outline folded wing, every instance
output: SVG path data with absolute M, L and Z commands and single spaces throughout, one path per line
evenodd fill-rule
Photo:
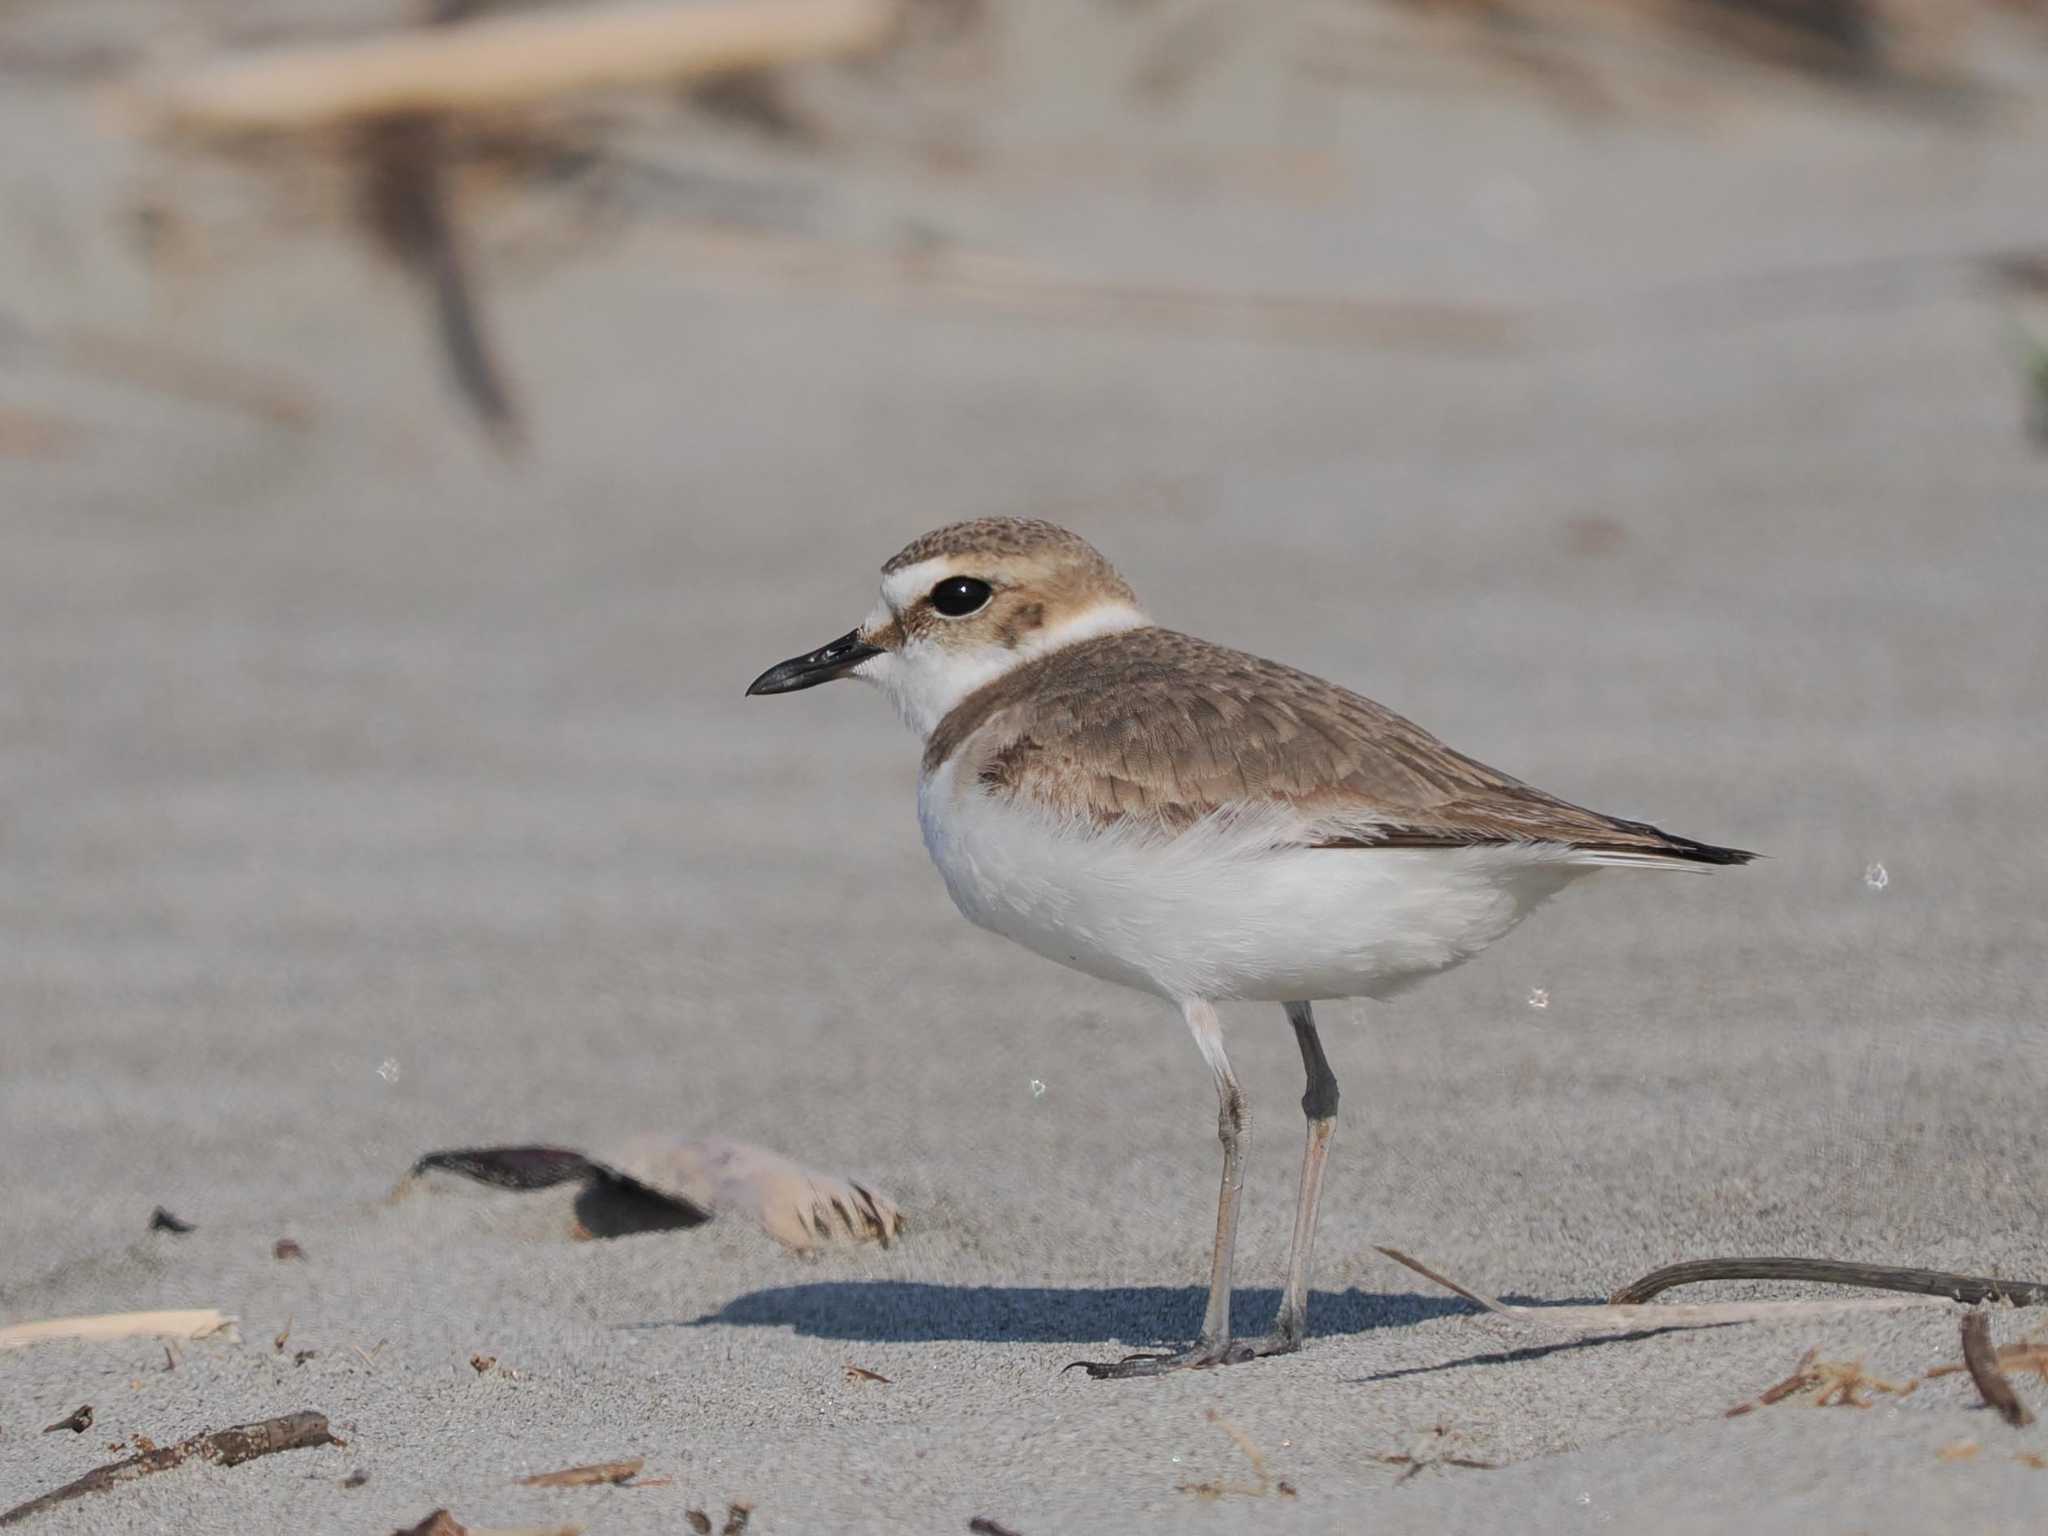
M 1061 818 L 1172 836 L 1200 823 L 1255 812 L 1270 813 L 1282 844 L 1316 848 L 1450 848 L 1490 844 L 1555 844 L 1574 862 L 1675 866 L 1741 864 L 1754 857 L 1572 805 L 1453 750 L 1425 730 L 1373 701 L 1294 669 L 1170 631 L 1146 627 L 1067 647 L 1007 674 L 965 701 L 940 725 L 927 746 L 927 770 L 957 756 L 961 784 L 1030 802 Z

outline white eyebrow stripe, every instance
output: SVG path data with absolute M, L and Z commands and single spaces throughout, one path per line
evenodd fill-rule
M 882 601 L 891 610 L 899 612 L 915 599 L 924 596 L 939 579 L 954 570 L 955 556 L 940 556 L 906 567 L 885 576 L 881 586 Z

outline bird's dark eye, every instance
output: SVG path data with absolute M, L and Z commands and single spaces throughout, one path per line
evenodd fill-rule
M 954 618 L 966 616 L 980 609 L 991 599 L 992 589 L 989 583 L 972 577 L 957 576 L 944 579 L 934 586 L 929 595 L 929 600 L 933 608 L 942 615 Z

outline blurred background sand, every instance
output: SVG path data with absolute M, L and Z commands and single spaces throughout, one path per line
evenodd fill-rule
M 1946 1312 L 1726 1330 L 1525 1356 L 1372 1249 L 1388 1242 L 1499 1293 L 1586 1300 L 1676 1258 L 1798 1252 L 2044 1278 L 2043 820 L 2048 820 L 2048 462 L 2033 443 L 2012 267 L 2042 245 L 2048 29 L 2027 9 L 1830 12 L 1819 44 L 1701 30 L 1684 10 L 924 0 L 890 48 L 724 90 L 604 95 L 459 139 L 451 204 L 526 445 L 503 453 L 451 390 L 423 295 L 362 233 L 346 145 L 204 147 L 124 136 L 100 93 L 132 71 L 262 42 L 332 38 L 408 19 L 374 0 L 281 6 L 10 0 L 0 29 L 0 1321 L 167 1305 L 238 1313 L 244 1344 L 51 1346 L 0 1357 L 0 1507 L 108 1460 L 107 1444 L 320 1407 L 350 1447 L 165 1475 L 38 1520 L 34 1530 L 389 1531 L 447 1503 L 468 1523 L 667 1532 L 689 1507 L 751 1500 L 756 1531 L 1019 1529 L 2029 1529 L 2048 1486 L 2042 1432 L 1992 1424 L 1956 1376 L 1866 1413 L 1786 1406 L 1723 1422 L 1813 1345 L 1901 1380 L 1957 1354 Z M 1198 1321 L 1215 1171 L 1211 1087 L 1169 1010 L 1038 961 L 958 919 L 917 842 L 914 743 L 864 689 L 743 700 L 755 672 L 856 622 L 884 557 L 928 526 L 994 512 L 1056 517 L 1115 558 L 1161 621 L 1323 672 L 1559 794 L 1770 856 L 1711 880 L 1613 875 L 1571 894 L 1483 958 L 1386 1008 L 1323 1011 L 1343 1101 L 1307 1355 L 1154 1383 L 1059 1376 L 1065 1361 L 1185 1337 Z M 738 1136 L 875 1179 L 912 1222 L 899 1246 L 802 1262 L 743 1226 L 570 1244 L 566 1200 L 458 1193 L 379 1203 L 429 1147 L 540 1139 L 587 1147 L 634 1130 Z M 1298 1063 L 1275 1008 L 1226 1016 L 1256 1115 L 1238 1308 L 1261 1323 L 1283 1264 L 1298 1144 Z M 670 1487 L 543 1493 L 511 1477 L 627 1454 Z M 1417 1473 L 1381 1462 L 1441 1422 L 1497 1469 Z M 1242 1429 L 1292 1496 L 1258 1480 L 1209 1409 Z M 93 1433 L 35 1433 L 90 1400 Z M 146 1233 L 159 1203 L 199 1230 Z

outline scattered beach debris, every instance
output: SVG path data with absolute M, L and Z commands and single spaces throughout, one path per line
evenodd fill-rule
M 94 1421 L 94 1410 L 92 1404 L 83 1404 L 66 1417 L 44 1427 L 42 1434 L 48 1434 L 66 1430 L 80 1434 L 90 1429 Z
M 0 458 L 33 459 L 61 458 L 79 435 L 77 427 L 66 419 L 46 413 L 0 404 Z
M 2048 1282 L 2014 1280 L 1839 1260 L 1786 1257 L 1740 1257 L 1690 1261 L 1665 1266 L 1614 1292 L 1608 1299 L 1611 1306 L 1636 1305 L 1677 1286 L 1720 1280 L 1782 1280 L 1846 1286 L 1941 1297 L 1973 1306 L 1996 1300 L 2018 1306 L 2048 1305 Z
M 892 1384 L 891 1379 L 877 1372 L 848 1362 L 845 1367 L 846 1379 L 883 1384 Z
M 480 1375 L 488 1373 L 497 1363 L 497 1357 L 477 1352 L 470 1357 L 469 1364 L 476 1373 Z
M 0 1526 L 12 1525 L 70 1500 L 178 1466 L 195 1457 L 224 1467 L 283 1451 L 343 1443 L 331 1435 L 325 1415 L 312 1411 L 302 1411 L 266 1420 L 202 1433 L 168 1447 L 152 1450 L 95 1469 L 75 1481 L 0 1514 Z
M 1996 1357 L 2000 1367 L 2008 1372 L 2030 1371 L 2048 1383 L 2048 1344 L 2034 1339 L 2028 1339 L 1998 1347 Z
M 369 1474 L 366 1469 L 358 1467 L 352 1471 L 340 1481 L 340 1486 L 345 1489 L 352 1489 L 364 1486 L 369 1480 Z
M 1420 1435 L 1407 1451 L 1373 1456 L 1374 1461 L 1403 1468 L 1395 1483 L 1405 1482 L 1432 1467 L 1494 1470 L 1499 1468 L 1499 1463 L 1464 1454 L 1456 1448 L 1463 1439 L 1462 1433 L 1443 1423 L 1438 1423 Z
M 736 1501 L 728 1504 L 725 1522 L 719 1529 L 719 1536 L 742 1536 L 748 1527 L 753 1507 L 750 1502 Z M 711 1518 L 705 1510 L 693 1508 L 685 1511 L 685 1519 L 692 1531 L 701 1536 L 709 1536 L 713 1529 Z
M 576 1466 L 517 1479 L 520 1485 L 536 1487 L 570 1487 L 627 1484 L 637 1476 L 644 1466 L 644 1457 Z
M 2034 1414 L 2020 1399 L 2003 1371 L 1990 1339 L 1988 1315 L 1982 1311 L 1972 1311 L 1962 1320 L 1961 1333 L 1964 1362 L 1985 1404 L 1997 1411 L 2007 1424 L 2017 1428 L 2034 1423 Z
M 445 1507 L 434 1511 L 416 1525 L 394 1532 L 392 1536 L 581 1536 L 582 1527 L 573 1525 L 538 1527 L 494 1528 L 464 1526 Z
M 158 340 L 76 325 L 49 337 L 49 350 L 60 365 L 111 382 L 245 415 L 266 425 L 296 430 L 310 428 L 318 414 L 312 395 L 296 381 L 275 373 L 252 369 L 214 355 L 193 351 Z
M 274 1338 L 273 1343 L 274 1351 L 281 1354 L 290 1336 L 295 1318 L 289 1316 L 283 1328 Z
M 307 1258 L 303 1247 L 294 1239 L 287 1237 L 276 1240 L 273 1246 L 273 1259 L 280 1261 L 303 1261 Z
M 1867 1408 L 1871 1406 L 1870 1392 L 1886 1393 L 1902 1399 L 1915 1391 L 1923 1378 L 1915 1378 L 1901 1385 L 1867 1374 L 1861 1362 L 1840 1362 L 1820 1360 L 1817 1345 L 1803 1355 L 1791 1375 L 1763 1391 L 1758 1397 L 1726 1410 L 1725 1417 L 1739 1416 L 1804 1393 L 1807 1406 Z
M 968 1530 L 975 1536 L 1022 1536 L 1019 1532 L 987 1516 L 975 1516 L 968 1521 Z
M 197 1229 L 194 1224 L 183 1220 L 159 1204 L 153 1211 L 148 1224 L 148 1231 L 162 1231 L 177 1235 L 187 1234 Z
M 423 29 L 216 57 L 179 72 L 145 75 L 127 85 L 115 104 L 144 133 L 236 141 L 295 134 L 305 143 L 343 146 L 354 162 L 360 223 L 372 242 L 411 276 L 428 297 L 456 389 L 502 451 L 516 450 L 525 438 L 513 394 L 494 355 L 471 273 L 450 168 L 470 142 L 559 97 L 609 88 L 723 80 L 738 82 L 712 101 L 786 130 L 800 119 L 776 97 L 770 66 L 869 47 L 885 38 L 895 17 L 895 0 L 714 0 L 710 3 L 562 5 L 478 18 L 471 0 L 440 0 L 426 8 Z
M 293 1365 L 302 1366 L 311 1360 L 317 1357 L 318 1351 L 313 1349 L 301 1349 L 293 1353 Z
M 1251 1484 L 1237 1483 L 1220 1478 L 1176 1485 L 1179 1491 L 1191 1494 L 1207 1502 L 1231 1495 L 1261 1497 L 1270 1492 L 1288 1498 L 1296 1497 L 1296 1491 L 1288 1482 L 1275 1480 L 1271 1477 L 1263 1454 L 1239 1428 L 1214 1408 L 1204 1413 L 1207 1420 L 1221 1428 L 1250 1462 L 1255 1481 Z
M 1974 1440 L 1961 1439 L 1944 1444 L 1938 1448 L 1936 1454 L 1938 1459 L 1945 1462 L 1959 1462 L 1973 1459 L 1981 1452 L 1981 1445 Z
M 47 1320 L 0 1327 L 0 1351 L 58 1339 L 103 1342 L 133 1337 L 156 1337 L 183 1340 L 199 1339 L 231 1329 L 236 1319 L 213 1309 L 189 1309 L 94 1315 Z
M 2025 395 L 2027 433 L 2037 448 L 2048 448 L 2048 252 L 2031 249 L 1998 254 L 1986 262 L 1986 273 L 2008 313 Z
M 170 1344 L 163 1345 L 165 1358 L 164 1371 L 169 1372 L 176 1370 L 178 1360 Z
M 532 1191 L 572 1182 L 584 1185 L 576 1203 L 577 1219 L 587 1234 L 602 1237 L 697 1226 L 725 1212 L 745 1216 L 785 1247 L 803 1253 L 828 1244 L 876 1241 L 885 1246 L 900 1233 L 905 1220 L 891 1199 L 858 1180 L 808 1169 L 768 1149 L 719 1137 L 686 1140 L 657 1134 L 634 1137 L 599 1159 L 572 1149 L 541 1145 L 518 1145 L 431 1152 L 420 1158 L 391 1196 L 402 1199 L 429 1173 L 446 1172 L 499 1188 Z

